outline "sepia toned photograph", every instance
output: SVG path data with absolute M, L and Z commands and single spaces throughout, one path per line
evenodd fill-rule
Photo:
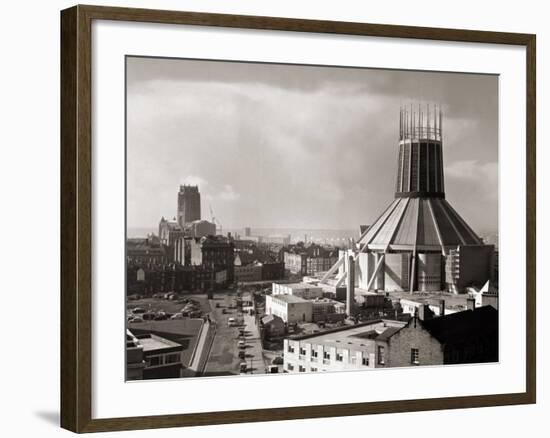
M 499 185 L 498 137 L 499 80 L 498 75 L 284 64 L 126 56 L 126 291 L 126 365 L 126 380 L 137 380 L 381 370 L 386 368 L 481 364 L 499 361 L 498 299 Z

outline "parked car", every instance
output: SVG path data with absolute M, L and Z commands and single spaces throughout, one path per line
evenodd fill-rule
M 247 363 L 245 362 L 241 362 L 240 365 L 240 373 L 246 373 L 247 371 Z
M 228 319 L 228 326 L 230 326 L 231 327 L 236 325 L 237 324 L 235 318 L 231 317 L 229 318 Z
M 137 314 L 142 314 L 146 312 L 145 308 L 137 307 L 132 310 L 132 313 Z
M 194 310 L 196 311 L 189 312 L 189 317 L 192 318 L 200 318 L 202 314 L 201 311 L 198 310 Z
M 154 320 L 156 315 L 156 314 L 151 312 L 147 312 L 142 314 L 142 319 L 145 320 Z
M 240 350 L 238 354 L 239 359 L 245 359 L 246 354 L 244 350 Z
M 133 317 L 128 321 L 131 323 L 137 323 L 144 322 L 143 318 L 139 316 L 135 316 Z
M 182 313 L 180 312 L 178 313 L 176 313 L 171 316 L 170 319 L 173 320 L 183 319 L 184 318 Z
M 279 368 L 278 367 L 277 365 L 270 365 L 269 367 L 268 365 L 266 372 L 269 374 L 274 373 L 278 373 Z
M 241 350 L 242 349 L 246 348 L 246 342 L 243 340 L 239 340 L 238 342 L 238 346 Z

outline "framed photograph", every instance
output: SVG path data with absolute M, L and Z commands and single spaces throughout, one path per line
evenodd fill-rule
M 535 298 L 535 35 L 435 28 L 88 6 L 76 6 L 61 12 L 61 424 L 76 433 L 536 403 Z

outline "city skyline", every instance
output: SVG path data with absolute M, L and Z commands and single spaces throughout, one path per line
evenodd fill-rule
M 442 102 L 444 123 L 445 188 L 448 198 L 478 232 L 498 232 L 498 79 L 494 76 L 466 74 L 400 71 L 143 58 L 129 57 L 127 73 L 128 126 L 127 153 L 128 176 L 127 228 L 150 228 L 156 226 L 160 217 L 176 217 L 176 196 L 180 184 L 197 184 L 201 193 L 203 218 L 210 219 L 210 205 L 226 230 L 244 227 L 348 230 L 372 223 L 394 192 L 398 147 L 399 107 L 408 102 Z

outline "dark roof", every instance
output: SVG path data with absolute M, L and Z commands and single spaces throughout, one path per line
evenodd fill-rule
M 279 323 L 284 324 L 284 321 L 279 317 L 278 316 L 269 314 L 262 317 L 261 320 L 264 325 L 275 323 Z
M 440 342 L 444 344 L 459 342 L 465 342 L 469 339 L 486 336 L 493 336 L 497 334 L 498 330 L 498 311 L 491 306 L 485 306 L 474 309 L 463 311 L 423 321 L 422 323 L 426 330 Z
M 376 340 L 382 341 L 386 341 L 392 336 L 402 329 L 404 326 L 400 327 L 388 327 L 386 330 L 376 337 Z
M 147 255 L 164 255 L 164 248 L 160 244 L 153 242 L 147 238 L 129 238 L 126 242 L 126 247 L 128 255 L 138 255 L 142 254 Z
M 352 335 L 352 337 L 354 337 L 362 339 L 372 339 L 377 337 L 378 336 L 378 332 L 375 330 L 368 330 L 368 331 Z
M 244 266 L 252 263 L 256 261 L 257 260 L 256 255 L 245 252 L 237 252 L 239 253 L 235 253 L 235 257 L 238 255 L 241 262 L 241 265 Z

